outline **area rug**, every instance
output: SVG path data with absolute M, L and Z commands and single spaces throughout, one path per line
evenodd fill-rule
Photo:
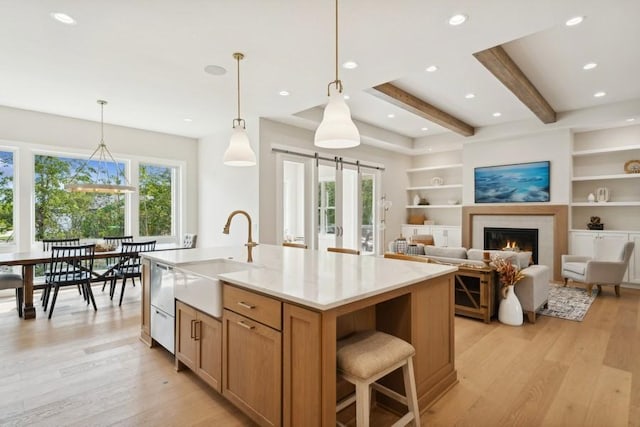
M 539 309 L 538 314 L 576 321 L 582 321 L 587 312 L 598 293 L 597 286 L 593 289 L 590 296 L 585 289 L 560 285 L 550 284 L 549 292 L 548 307 Z

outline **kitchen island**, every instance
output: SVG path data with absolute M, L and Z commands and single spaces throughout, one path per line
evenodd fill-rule
M 414 360 L 417 391 L 421 410 L 425 409 L 457 382 L 454 360 L 453 317 L 454 313 L 453 276 L 457 267 L 401 261 L 370 256 L 358 256 L 260 244 L 253 251 L 253 263 L 246 263 L 246 248 L 208 248 L 143 254 L 142 340 L 150 345 L 154 343 L 150 331 L 150 297 L 151 265 L 160 262 L 188 276 L 209 280 L 212 287 L 219 287 L 221 292 L 203 293 L 203 281 L 198 282 L 200 291 L 189 292 L 190 280 L 176 281 L 175 350 L 177 369 L 186 365 L 261 425 L 310 426 L 336 426 L 335 403 L 351 389 L 348 383 L 336 382 L 336 341 L 352 332 L 368 329 L 377 329 L 399 337 L 413 344 L 416 349 Z M 386 377 L 386 385 L 402 392 L 402 375 Z M 380 404 L 393 408 L 393 403 L 379 399 Z

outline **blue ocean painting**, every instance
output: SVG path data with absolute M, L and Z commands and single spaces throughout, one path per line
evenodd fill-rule
M 532 202 L 550 202 L 550 161 L 538 162 L 475 168 L 474 174 L 475 192 L 475 203 L 509 203 Z

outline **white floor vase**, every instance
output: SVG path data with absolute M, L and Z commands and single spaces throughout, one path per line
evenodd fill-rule
M 519 326 L 523 324 L 523 313 L 521 305 L 515 293 L 513 284 L 507 287 L 506 298 L 501 299 L 499 307 L 498 319 L 502 323 L 513 326 Z

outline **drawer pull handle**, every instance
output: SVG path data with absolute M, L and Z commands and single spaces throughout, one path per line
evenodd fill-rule
M 251 305 L 242 301 L 240 301 L 236 304 L 244 308 L 249 309 L 253 309 L 256 307 L 253 305 Z
M 249 325 L 245 323 L 242 321 L 238 321 L 237 324 L 242 327 L 247 329 L 250 330 L 254 329 L 254 326 Z
M 195 341 L 199 341 L 200 339 L 201 331 L 200 333 L 201 325 L 202 321 L 198 320 L 197 320 L 195 321 L 194 322 L 194 339 Z

